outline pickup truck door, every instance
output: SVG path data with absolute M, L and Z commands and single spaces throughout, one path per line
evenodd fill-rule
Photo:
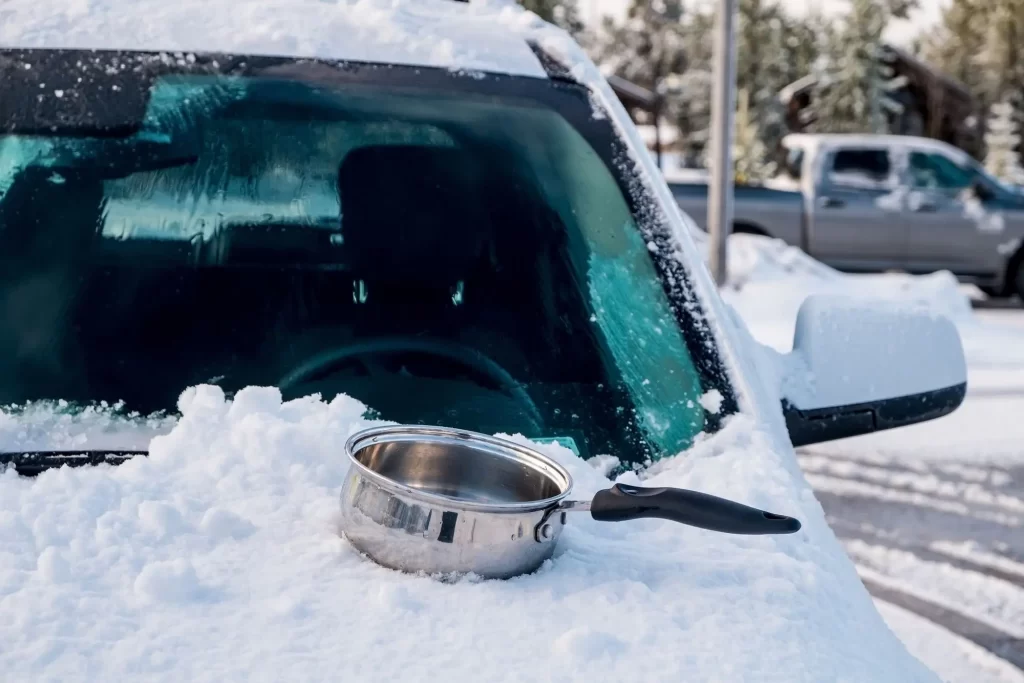
M 913 272 L 929 272 L 946 269 L 960 275 L 985 277 L 996 274 L 1000 267 L 999 245 L 1005 241 L 1002 210 L 992 202 L 976 196 L 971 189 L 982 180 L 973 169 L 961 165 L 941 152 L 911 151 L 908 160 L 906 216 L 909 228 L 908 269 Z
M 904 201 L 890 150 L 884 146 L 865 146 L 861 147 L 844 147 L 825 151 L 821 163 L 818 182 L 809 207 L 808 246 L 811 255 L 836 269 L 851 271 L 874 271 L 903 268 L 906 260 L 908 234 L 902 211 Z

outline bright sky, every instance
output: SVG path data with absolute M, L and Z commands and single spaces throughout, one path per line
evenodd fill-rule
M 920 8 L 911 13 L 911 19 L 892 22 L 887 31 L 886 38 L 899 45 L 906 45 L 919 33 L 938 22 L 941 10 L 948 0 L 919 0 Z M 579 9 L 583 19 L 589 24 L 594 22 L 596 17 L 607 15 L 623 17 L 630 0 L 577 0 Z M 813 8 L 820 8 L 827 14 L 841 14 L 848 6 L 847 0 L 779 0 L 782 4 L 795 14 L 802 14 Z M 695 4 L 706 4 L 710 0 L 688 0 Z

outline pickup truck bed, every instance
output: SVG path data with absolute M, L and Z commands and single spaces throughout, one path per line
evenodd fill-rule
M 737 184 L 734 189 L 734 231 L 766 235 L 781 239 L 792 245 L 801 245 L 804 210 L 804 202 L 802 193 L 759 186 Z M 697 223 L 701 229 L 707 230 L 707 198 L 708 186 L 703 183 L 669 183 L 670 190 L 682 210 Z

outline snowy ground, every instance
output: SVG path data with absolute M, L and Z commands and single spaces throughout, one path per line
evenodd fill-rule
M 963 406 L 951 416 L 921 425 L 802 449 L 798 458 L 833 527 L 877 601 L 885 619 L 916 655 L 948 681 L 1024 681 L 1024 624 L 1024 418 L 1024 311 L 1013 307 L 973 310 L 968 296 L 980 296 L 943 273 L 918 279 L 901 275 L 845 276 L 818 264 L 796 250 L 757 237 L 737 236 L 731 240 L 732 287 L 724 295 L 746 320 L 756 338 L 779 350 L 789 350 L 796 312 L 802 299 L 815 291 L 919 302 L 949 315 L 959 326 L 969 364 L 969 394 Z

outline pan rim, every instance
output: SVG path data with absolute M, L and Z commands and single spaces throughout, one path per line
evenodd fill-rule
M 506 439 L 461 429 L 422 425 L 387 425 L 360 430 L 346 439 L 345 452 L 349 461 L 362 475 L 382 487 L 428 503 L 450 508 L 495 513 L 518 513 L 542 511 L 556 506 L 572 493 L 573 479 L 567 469 L 537 450 Z M 355 454 L 371 443 L 386 443 L 412 441 L 455 442 L 463 446 L 467 440 L 473 445 L 482 445 L 490 447 L 480 449 L 490 456 L 506 458 L 527 466 L 550 480 L 562 490 L 559 494 L 543 499 L 513 503 L 483 503 L 425 491 L 408 485 L 372 470 L 358 460 Z

